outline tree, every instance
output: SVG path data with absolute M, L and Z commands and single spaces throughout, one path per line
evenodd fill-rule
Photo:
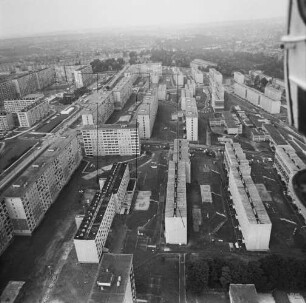
M 188 263 L 187 267 L 186 276 L 187 276 L 186 281 L 186 289 L 195 294 L 199 294 L 205 289 L 208 287 L 209 271 L 209 267 L 207 261 L 203 260 L 199 260 L 201 261 L 191 262 L 193 263 Z
M 230 266 L 223 266 L 222 269 L 221 277 L 220 278 L 220 282 L 222 286 L 224 289 L 228 289 L 230 283 L 232 282 L 231 271 L 229 267 Z
M 268 80 L 264 77 L 260 80 L 260 84 L 262 88 L 265 88 L 268 82 Z

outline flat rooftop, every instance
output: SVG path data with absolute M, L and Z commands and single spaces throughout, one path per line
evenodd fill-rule
M 99 269 L 97 280 L 95 282 L 91 296 L 88 302 L 91 303 L 99 303 L 103 302 L 108 303 L 121 303 L 125 302 L 124 300 L 127 287 L 130 287 L 129 281 L 131 269 L 133 264 L 133 254 L 109 254 L 103 254 L 101 261 L 101 265 Z M 110 286 L 104 286 L 102 290 L 96 283 L 105 283 L 110 284 Z M 118 277 L 120 280 L 120 284 L 121 285 L 117 286 Z M 109 278 L 112 274 L 112 279 Z
M 258 297 L 256 289 L 254 284 L 230 284 L 229 290 L 229 294 L 231 299 L 231 303 L 258 303 Z
M 76 140 L 75 136 L 71 135 L 71 136 L 58 141 L 46 149 L 32 164 L 28 166 L 25 170 L 10 186 L 5 192 L 4 195 L 6 197 L 22 197 L 27 191 L 32 184 L 34 182 L 43 174 L 48 166 L 64 151 L 71 141 Z
M 103 130 L 120 129 L 135 129 L 136 127 L 136 123 L 128 123 L 130 124 L 125 123 L 122 123 L 118 124 L 99 124 L 98 126 L 98 130 Z M 83 131 L 85 131 L 91 130 L 96 131 L 97 130 L 97 126 L 95 125 L 87 125 L 82 128 Z
M 271 137 L 272 141 L 276 144 L 274 145 L 286 145 L 288 144 L 285 140 L 281 135 L 279 132 L 273 125 L 269 124 L 264 124 L 263 127 L 268 133 Z
M 173 161 L 169 161 L 168 172 L 168 179 L 166 196 L 165 217 L 187 217 L 187 212 L 186 191 L 186 175 L 185 162 L 179 161 L 177 164 Z
M 101 191 L 97 191 L 88 208 L 80 226 L 74 239 L 79 240 L 91 240 L 95 239 L 96 235 L 103 220 L 105 212 L 108 206 L 108 204 L 113 194 L 117 193 L 119 187 L 121 183 L 122 178 L 129 163 L 123 162 L 125 163 L 115 163 L 112 167 L 109 175 Z

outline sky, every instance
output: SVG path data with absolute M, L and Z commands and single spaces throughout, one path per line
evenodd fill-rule
M 284 17 L 286 14 L 287 4 L 288 0 L 0 0 L 0 37 L 21 36 L 33 35 L 43 33 L 62 31 L 71 31 L 87 29 L 95 29 L 99 28 L 104 29 L 112 27 L 123 27 L 157 25 L 193 24 L 239 20 L 264 19 L 278 17 Z

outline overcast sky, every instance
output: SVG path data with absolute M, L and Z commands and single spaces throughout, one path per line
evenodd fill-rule
M 175 24 L 216 22 L 228 20 L 245 20 L 286 16 L 287 0 L 0 0 L 0 37 L 7 36 L 24 35 L 28 35 L 47 32 L 85 29 L 94 28 L 102 28 L 123 26 L 162 25 Z

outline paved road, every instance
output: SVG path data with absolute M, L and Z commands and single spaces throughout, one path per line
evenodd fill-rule
M 183 254 L 179 254 L 179 303 L 186 303 L 186 287 L 185 270 L 185 258 L 186 254 L 184 252 Z

